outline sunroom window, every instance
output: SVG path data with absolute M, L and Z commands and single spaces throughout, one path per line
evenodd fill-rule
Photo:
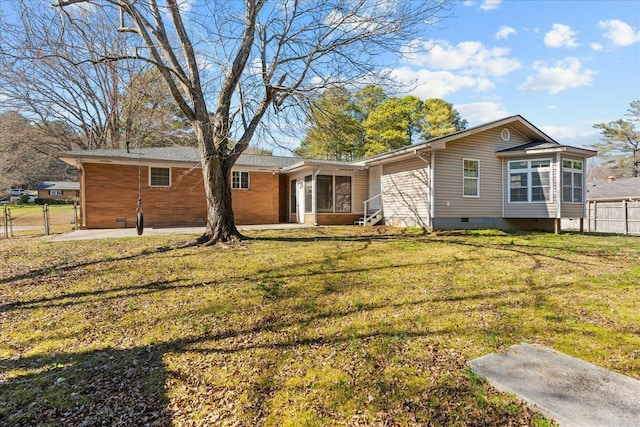
M 317 211 L 323 213 L 346 213 L 351 212 L 351 176 L 318 175 L 316 184 L 317 198 Z
M 582 203 L 583 199 L 583 188 L 582 184 L 583 178 L 583 162 L 581 161 L 563 159 L 562 177 L 563 181 L 562 185 L 563 191 L 563 202 L 570 203 Z
M 551 159 L 538 159 L 532 160 L 509 161 L 509 202 L 513 203 L 552 202 L 551 190 L 552 186 L 551 177 Z

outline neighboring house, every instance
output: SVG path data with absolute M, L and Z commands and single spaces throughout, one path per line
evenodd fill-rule
M 256 224 L 290 222 L 324 225 L 361 223 L 420 227 L 431 230 L 487 228 L 559 231 L 561 218 L 584 218 L 586 158 L 596 155 L 594 151 L 559 144 L 519 115 L 507 118 L 354 162 L 344 162 L 242 154 L 233 170 L 233 209 L 237 224 Z M 140 192 L 146 226 L 205 225 L 206 209 L 200 164 L 195 148 L 143 148 L 129 153 L 124 150 L 73 151 L 58 154 L 59 158 L 81 169 L 80 195 L 83 228 L 134 227 L 137 198 Z
M 587 184 L 587 231 L 640 235 L 640 177 L 616 179 L 612 177 L 605 181 L 598 181 Z
M 62 199 L 69 200 L 78 200 L 80 193 L 80 184 L 77 182 L 55 181 L 45 181 L 32 187 L 32 190 L 37 191 L 37 197 L 40 199 L 51 199 L 58 200 Z

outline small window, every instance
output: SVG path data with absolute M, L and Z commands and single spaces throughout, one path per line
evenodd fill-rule
M 479 197 L 479 161 L 475 160 L 463 159 L 463 197 Z
M 155 187 L 170 187 L 170 168 L 154 167 L 150 167 L 149 176 L 149 182 L 150 186 Z
M 62 194 L 62 190 L 49 190 L 49 195 L 56 196 L 61 196 Z
M 249 172 L 233 171 L 232 174 L 232 189 L 249 189 Z

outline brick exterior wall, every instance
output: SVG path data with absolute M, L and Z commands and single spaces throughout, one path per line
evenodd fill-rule
M 232 196 L 234 216 L 237 225 L 250 224 L 275 224 L 279 223 L 279 204 L 280 200 L 279 193 L 280 189 L 279 180 L 279 174 L 273 174 L 270 172 L 249 172 L 249 189 L 238 189 L 232 190 Z
M 135 227 L 135 218 L 138 196 L 138 166 L 132 165 L 98 164 L 83 164 L 83 179 L 85 187 L 85 199 L 81 205 L 86 211 L 84 228 L 116 228 Z M 148 167 L 143 165 L 140 171 L 140 182 L 142 205 L 146 227 L 179 226 L 205 226 L 207 211 L 201 169 L 171 168 L 171 188 L 150 187 L 148 183 Z M 246 190 L 232 190 L 233 206 L 236 225 L 277 223 L 279 218 L 279 176 L 262 172 L 250 172 L 250 188 Z

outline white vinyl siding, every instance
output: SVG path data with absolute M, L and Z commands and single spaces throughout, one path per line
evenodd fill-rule
M 457 218 L 480 217 L 487 218 L 502 217 L 502 160 L 496 156 L 497 145 L 502 142 L 500 135 L 501 128 L 497 128 L 471 135 L 466 138 L 447 143 L 447 149 L 432 153 L 435 159 L 434 176 L 434 218 Z M 469 159 L 478 160 L 480 169 L 479 176 L 478 189 L 480 197 L 463 197 L 463 164 L 462 159 Z M 517 145 L 530 142 L 515 132 L 511 132 L 510 145 Z
M 353 177 L 353 198 L 354 196 L 353 211 L 355 213 L 364 213 L 364 201 L 369 198 L 368 185 L 369 187 L 369 179 L 367 171 L 356 171 Z
M 431 178 L 429 165 L 418 157 L 384 165 L 381 180 L 384 219 L 386 224 L 400 226 L 420 227 L 429 229 L 431 225 L 430 209 L 431 205 L 430 184 Z

